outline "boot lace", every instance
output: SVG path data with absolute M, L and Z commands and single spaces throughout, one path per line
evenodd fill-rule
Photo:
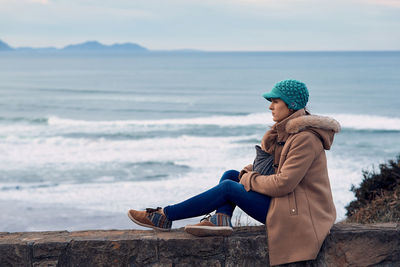
M 201 222 L 206 221 L 210 221 L 210 220 L 212 216 L 211 214 L 207 214 L 199 221 Z

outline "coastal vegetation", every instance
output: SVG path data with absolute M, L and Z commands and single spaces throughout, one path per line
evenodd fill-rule
M 351 190 L 355 195 L 356 199 L 346 206 L 347 213 L 346 214 L 347 218 L 345 222 L 366 223 L 396 222 L 400 222 L 400 153 L 395 160 L 390 160 L 386 163 L 379 165 L 379 171 L 363 171 L 363 180 L 358 187 L 352 186 Z

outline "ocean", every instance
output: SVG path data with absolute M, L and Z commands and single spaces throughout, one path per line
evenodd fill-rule
M 0 52 L 0 232 L 57 230 L 116 229 L 141 229 L 129 220 L 126 214 L 129 208 L 141 209 L 174 204 L 216 185 L 224 170 L 239 169 L 253 161 L 255 154 L 254 147 L 273 123 L 268 108 L 269 103 L 260 96 L 280 80 L 291 78 L 306 82 L 310 92 L 309 110 L 314 114 L 332 116 L 342 124 L 342 132 L 336 135 L 332 149 L 327 152 L 329 172 L 339 222 L 345 218 L 345 207 L 354 197 L 350 187 L 361 183 L 363 170 L 376 170 L 379 164 L 395 158 L 400 152 L 400 52 L 199 52 L 99 53 L 42 53 Z M 238 209 L 232 221 L 237 224 L 257 224 Z M 175 222 L 173 227 L 181 227 L 188 223 L 197 223 L 198 217 Z

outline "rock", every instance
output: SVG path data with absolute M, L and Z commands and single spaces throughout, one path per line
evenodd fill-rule
M 154 267 L 169 266 L 195 266 L 199 267 L 206 266 L 224 267 L 237 266 L 268 266 L 268 254 L 267 239 L 264 226 L 237 227 L 231 237 L 195 237 L 185 233 L 182 229 L 177 229 L 170 232 L 164 232 L 129 230 L 91 231 L 65 232 L 0 233 L 0 266 L 33 266 L 37 267 L 64 266 L 150 266 Z M 316 260 L 287 264 L 283 266 L 400 266 L 400 225 L 396 224 L 362 225 L 356 224 L 335 224 L 325 242 Z

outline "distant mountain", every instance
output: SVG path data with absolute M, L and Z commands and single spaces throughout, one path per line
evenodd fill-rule
M 102 44 L 96 41 L 89 41 L 83 43 L 65 46 L 62 50 L 65 51 L 97 51 L 101 50 L 102 51 L 130 51 L 143 52 L 148 51 L 146 48 L 139 45 L 138 44 L 130 43 L 119 44 L 107 45 Z
M 113 51 L 136 52 L 145 52 L 149 50 L 135 43 L 128 43 L 108 45 L 104 45 L 97 41 L 90 41 L 78 44 L 68 45 L 61 49 L 53 47 L 44 47 L 40 48 L 24 47 L 12 48 L 6 43 L 0 40 L 0 51 L 6 51 L 29 52 L 60 52 L 67 51 L 76 52 L 83 51 L 81 52 L 98 51 Z
M 96 41 L 90 41 L 82 43 L 78 44 L 74 44 L 65 46 L 62 50 L 70 51 L 85 50 L 103 50 L 107 47 L 106 46 Z
M 10 51 L 14 49 L 12 48 L 6 43 L 1 40 L 0 41 L 0 51 Z
M 83 43 L 75 44 L 68 45 L 63 48 L 47 47 L 41 47 L 37 48 L 29 47 L 19 47 L 15 48 L 11 47 L 6 43 L 0 40 L 0 51 L 10 51 L 32 53 L 40 52 L 41 53 L 56 52 L 54 53 L 69 52 L 119 52 L 138 52 L 171 53 L 195 53 L 204 52 L 204 51 L 192 49 L 161 50 L 149 50 L 144 47 L 134 43 L 118 43 L 110 45 L 105 45 L 97 41 L 88 41 Z
M 19 47 L 14 50 L 18 51 L 31 52 L 37 51 L 35 52 L 52 52 L 60 50 L 54 47 L 46 47 L 40 48 L 24 47 Z
M 109 47 L 116 50 L 133 50 L 148 51 L 148 49 L 137 44 L 133 43 L 123 43 L 121 44 L 113 44 L 113 45 Z

